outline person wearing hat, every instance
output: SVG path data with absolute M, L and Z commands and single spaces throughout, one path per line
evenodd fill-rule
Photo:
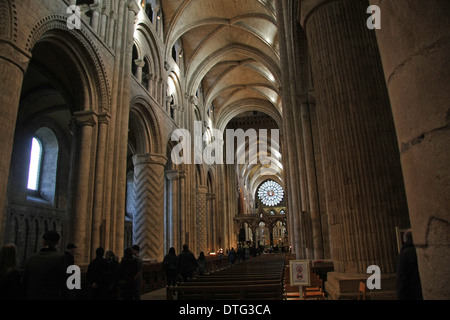
M 77 249 L 77 246 L 74 244 L 73 243 L 69 243 L 66 248 L 66 252 L 65 250 L 64 255 L 65 256 L 67 265 L 70 266 L 75 265 L 74 257 L 75 249 Z
M 59 254 L 56 248 L 60 239 L 59 233 L 55 231 L 47 231 L 43 236 L 43 248 L 37 253 L 33 255 L 26 261 L 24 269 L 24 283 L 26 290 L 26 298 L 29 300 L 58 300 L 63 299 L 63 294 L 66 286 L 65 282 L 66 276 L 66 264 L 64 255 Z

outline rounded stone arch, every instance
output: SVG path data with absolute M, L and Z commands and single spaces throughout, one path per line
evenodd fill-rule
M 152 105 L 142 96 L 136 96 L 131 100 L 130 107 L 130 129 L 135 135 L 136 140 L 137 154 L 151 153 L 158 154 L 164 154 L 165 150 L 159 118 L 154 111 Z
M 272 118 L 276 123 L 281 132 L 283 121 L 281 111 L 276 108 L 276 106 L 266 100 L 260 99 L 245 99 L 243 100 L 239 100 L 232 104 L 228 105 L 223 109 L 216 115 L 216 122 L 215 127 L 219 130 L 224 132 L 227 125 L 233 118 L 244 112 L 253 111 L 258 111 L 266 114 Z
M 155 34 L 154 28 L 150 28 L 145 22 L 139 22 L 136 28 L 134 43 L 137 47 L 139 52 L 139 56 L 143 59 L 147 58 L 148 60 L 152 62 L 151 65 L 150 72 L 156 77 L 160 78 L 163 73 L 164 64 L 160 54 L 161 50 L 160 45 L 158 41 L 158 35 Z
M 195 165 L 196 183 L 197 186 L 206 186 L 207 180 L 206 182 L 206 177 L 205 173 L 204 166 L 200 164 L 196 164 L 198 165 Z
M 199 86 L 204 77 L 211 69 L 214 66 L 225 57 L 234 53 L 240 53 L 261 63 L 269 70 L 274 79 L 273 82 L 276 87 L 281 86 L 281 71 L 278 65 L 278 63 L 259 50 L 252 49 L 243 45 L 235 44 L 223 48 L 213 53 L 198 66 L 196 70 L 189 70 L 189 80 L 187 87 L 187 92 L 194 93 Z
M 106 73 L 106 69 L 100 53 L 88 34 L 83 29 L 74 31 L 67 28 L 67 17 L 58 15 L 52 15 L 44 18 L 37 23 L 32 29 L 26 43 L 25 50 L 31 54 L 38 44 L 44 44 L 49 45 L 58 50 L 67 62 L 66 66 L 70 67 L 69 72 L 73 73 L 74 78 L 80 81 L 83 88 L 82 92 L 77 92 L 82 96 L 72 108 L 76 111 L 93 111 L 99 114 L 109 112 L 111 108 L 111 92 L 108 77 Z
M 172 106 L 181 106 L 182 104 L 182 98 L 183 96 L 181 86 L 181 81 L 178 74 L 175 72 L 170 72 L 167 79 L 168 79 L 167 98 L 168 99 L 167 103 L 170 104 L 167 108 L 168 113 L 169 111 L 169 116 L 173 117 L 172 111 Z
M 213 170 L 210 168 L 207 173 L 206 178 L 206 184 L 208 187 L 208 192 L 211 193 L 215 193 L 215 176 Z
M 171 87 L 169 82 L 169 84 L 168 93 L 175 96 L 176 98 L 175 104 L 181 104 L 182 93 L 181 88 L 181 81 L 178 74 L 174 71 L 168 74 L 168 80 L 173 82 L 173 86 Z

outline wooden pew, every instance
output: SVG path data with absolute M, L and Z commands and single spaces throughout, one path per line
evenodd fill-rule
M 282 280 L 284 261 L 284 256 L 274 256 L 268 257 L 259 257 L 224 270 L 210 274 L 201 276 L 180 284 L 176 287 L 167 287 L 167 300 L 173 300 L 176 293 L 176 299 L 201 300 L 218 299 L 243 300 L 281 300 L 283 296 Z
M 223 299 L 230 300 L 282 300 L 282 286 L 279 284 L 263 284 L 234 286 L 230 285 L 220 285 L 194 286 L 186 285 L 175 287 L 167 287 L 167 300 L 173 300 L 175 292 L 177 295 L 177 300 L 219 300 Z

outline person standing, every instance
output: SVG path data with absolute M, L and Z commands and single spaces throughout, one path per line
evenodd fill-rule
M 194 272 L 197 268 L 197 261 L 194 255 L 189 249 L 187 244 L 183 245 L 183 250 L 180 254 L 178 258 L 179 260 L 180 272 L 184 282 L 188 281 L 189 279 L 193 277 L 194 273 Z
M 64 253 L 64 254 L 66 266 L 67 269 L 67 267 L 75 265 L 75 260 L 74 256 L 76 247 L 75 244 L 71 243 L 66 246 L 66 249 Z M 75 300 L 77 295 L 75 290 L 70 290 L 67 288 L 65 288 L 65 293 L 64 291 L 65 299 L 68 300 Z M 69 278 L 70 278 L 70 274 L 66 274 L 66 283 Z
M 126 248 L 124 252 L 124 257 L 123 257 L 119 267 L 119 284 L 121 289 L 122 295 L 123 300 L 134 300 L 136 297 L 136 279 L 138 272 L 138 263 L 137 259 L 133 257 L 133 250 L 130 248 Z
M 18 269 L 17 262 L 17 253 L 16 246 L 12 244 L 8 244 L 3 247 L 0 252 L 0 300 L 20 300 L 24 298 L 24 294 L 23 287 L 22 277 Z
M 43 248 L 37 253 L 33 255 L 26 261 L 24 269 L 24 283 L 26 290 L 26 298 L 30 300 L 61 300 L 64 298 L 64 294 L 66 287 L 66 270 L 67 270 L 65 258 L 63 255 L 58 253 L 56 248 L 60 239 L 59 233 L 55 231 L 47 231 L 43 236 Z
M 90 294 L 91 298 L 95 300 L 101 300 L 105 299 L 106 293 L 106 281 L 107 263 L 103 256 L 105 251 L 103 247 L 96 248 L 96 258 L 89 264 L 87 274 L 87 278 L 89 286 Z
M 236 253 L 234 249 L 235 248 L 231 248 L 230 252 L 228 253 L 229 263 L 230 261 L 230 266 L 234 266 L 234 264 L 236 260 Z
M 175 286 L 177 285 L 178 263 L 178 258 L 176 254 L 175 248 L 171 247 L 169 250 L 168 254 L 164 257 L 163 264 L 163 268 L 165 272 L 166 276 L 167 287 L 168 286 Z
M 132 246 L 133 254 L 134 258 L 137 260 L 138 270 L 138 271 L 136 279 L 135 300 L 140 300 L 141 298 L 141 292 L 143 276 L 143 262 L 139 254 L 140 250 L 140 248 L 137 244 Z
M 74 260 L 75 249 L 77 249 L 77 245 L 76 247 L 75 244 L 71 243 L 67 245 L 66 250 L 64 253 L 64 255 L 66 258 L 67 265 L 70 266 L 75 265 L 75 258 Z
M 207 265 L 206 260 L 206 256 L 205 258 L 204 252 L 200 252 L 200 254 L 197 260 L 198 268 L 198 273 L 201 277 L 206 271 Z
M 118 296 L 119 269 L 119 264 L 113 251 L 108 250 L 105 255 L 107 266 L 106 277 L 105 281 L 106 289 L 106 300 L 117 300 Z
M 397 273 L 397 292 L 399 300 L 423 300 L 421 284 L 418 266 L 416 249 L 413 242 L 412 231 L 409 230 L 404 233 L 404 244 L 401 250 L 398 258 Z

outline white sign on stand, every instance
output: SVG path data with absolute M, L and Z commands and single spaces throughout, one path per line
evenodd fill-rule
M 299 289 L 301 295 L 302 293 L 302 287 L 305 286 L 310 286 L 310 260 L 290 260 L 290 285 L 293 286 L 299 286 Z

